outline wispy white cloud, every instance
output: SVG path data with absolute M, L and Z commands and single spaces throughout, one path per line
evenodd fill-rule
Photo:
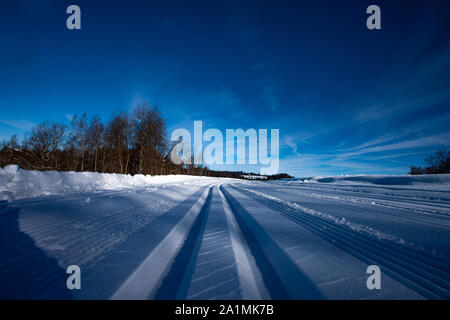
M 31 122 L 31 121 L 19 119 L 20 120 L 0 120 L 0 123 L 2 123 L 11 127 L 18 129 L 27 131 L 31 129 L 31 128 L 35 126 L 35 123 Z
M 266 63 L 256 63 L 249 66 L 249 67 L 251 70 L 258 71 L 262 70 L 268 67 L 269 65 Z
M 285 136 L 283 141 L 281 143 L 291 148 L 292 152 L 297 155 L 299 154 L 298 150 L 298 146 L 293 137 L 288 135 L 286 136 Z
M 229 110 L 227 109 L 235 107 L 238 105 L 239 101 L 238 97 L 232 89 L 224 85 L 220 85 L 218 89 L 213 91 L 206 96 L 207 103 L 224 110 Z
M 398 158 L 405 157 L 422 154 L 428 154 L 428 151 L 420 151 L 416 152 L 400 153 L 395 153 L 381 156 L 377 156 L 373 157 L 374 156 L 368 157 L 368 160 L 374 161 L 379 160 L 393 159 Z
M 411 133 L 409 132 L 401 132 L 403 133 L 395 134 L 389 133 L 375 138 L 358 145 L 351 147 L 341 149 L 337 148 L 336 151 L 348 152 L 356 150 L 360 150 L 365 148 L 374 146 L 385 143 L 391 141 L 399 139 L 406 136 L 407 135 Z
M 381 75 L 377 85 L 371 88 L 370 92 L 363 95 L 355 100 L 356 108 L 355 106 L 354 120 L 359 122 L 378 121 L 385 121 L 397 117 L 404 117 L 409 114 L 423 110 L 424 112 L 430 107 L 445 103 L 450 103 L 450 92 L 448 89 L 448 82 L 449 78 L 447 70 L 450 68 L 450 61 L 449 57 L 450 49 L 450 44 L 444 45 L 440 50 L 436 50 L 428 59 L 424 59 L 417 55 L 425 48 L 432 45 L 430 37 L 424 37 L 421 39 L 415 39 L 414 45 L 419 47 L 412 48 L 409 46 L 405 46 L 403 51 L 398 52 L 398 61 L 393 61 L 391 68 L 386 71 Z
M 386 166 L 377 162 L 367 161 L 362 162 L 351 159 L 337 158 L 330 155 L 302 154 L 297 156 L 286 157 L 280 160 L 280 172 L 289 172 L 298 177 L 322 176 L 331 175 L 349 174 L 382 173 L 389 173 L 393 174 L 406 171 L 407 167 L 402 164 Z
M 418 94 L 414 92 L 405 94 L 401 98 L 397 98 L 396 100 L 388 98 L 381 98 L 380 101 L 365 108 L 358 110 L 353 118 L 358 122 L 363 122 L 382 120 L 390 119 L 396 116 L 402 115 L 419 110 L 424 110 L 432 106 L 450 101 L 450 92 L 448 89 L 442 90 L 434 90 L 433 92 L 426 94 Z
M 421 136 L 417 134 L 413 135 L 409 132 L 395 134 L 386 134 L 355 146 L 344 149 L 335 149 L 323 154 L 315 153 L 303 153 L 298 151 L 302 144 L 290 136 L 283 138 L 282 144 L 292 149 L 292 156 L 288 156 L 281 160 L 281 170 L 292 172 L 299 176 L 326 175 L 368 173 L 406 173 L 410 164 L 403 161 L 396 161 L 397 158 L 410 158 L 421 154 L 426 155 L 430 153 L 430 148 L 437 148 L 440 146 L 450 146 L 450 132 Z
M 405 171 L 405 165 L 390 166 L 382 165 L 378 163 L 370 162 L 364 162 L 356 161 L 349 159 L 334 159 L 329 161 L 325 164 L 332 168 L 333 168 L 334 172 L 339 172 L 343 174 L 349 174 L 347 173 L 356 174 L 363 174 L 386 173 L 393 173 L 398 172 Z
M 271 85 L 273 86 L 268 86 L 264 87 L 263 92 L 260 97 L 271 107 L 272 111 L 277 111 L 279 108 L 280 104 L 280 100 L 278 95 L 276 91 L 278 87 Z
M 341 157 L 347 157 L 371 153 L 390 151 L 394 151 L 408 149 L 433 146 L 439 145 L 448 146 L 450 145 L 450 133 L 445 133 L 443 134 L 439 134 L 407 140 L 405 140 L 400 142 L 365 148 L 362 148 L 353 152 L 350 152 L 342 154 Z

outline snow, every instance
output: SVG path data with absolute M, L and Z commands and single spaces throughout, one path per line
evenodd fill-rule
M 0 289 L 0 299 L 450 299 L 450 187 L 448 175 L 407 176 L 367 175 L 331 177 L 277 181 L 256 181 L 190 176 L 152 176 L 64 172 L 38 172 L 19 169 L 15 166 L 8 166 L 0 170 Z M 82 290 L 68 290 L 66 286 L 66 267 L 78 264 L 82 273 Z M 379 265 L 382 273 L 382 290 L 369 290 L 366 286 L 368 265 Z
M 316 177 L 310 178 L 290 179 L 290 181 L 309 182 L 325 183 L 344 184 L 359 184 L 378 185 L 401 186 L 431 186 L 434 188 L 438 188 L 449 189 L 450 185 L 450 174 L 424 174 L 422 175 L 352 175 L 336 176 Z
M 243 189 L 257 195 L 277 202 L 297 210 L 304 212 L 313 216 L 321 217 L 322 218 L 331 221 L 336 224 L 340 224 L 344 225 L 353 230 L 360 232 L 364 232 L 374 236 L 378 238 L 379 240 L 386 239 L 400 243 L 405 244 L 405 241 L 402 239 L 398 239 L 392 236 L 378 231 L 364 225 L 357 224 L 347 221 L 345 217 L 339 218 L 329 214 L 320 212 L 316 210 L 310 209 L 302 206 L 297 203 L 289 201 L 285 201 L 279 198 L 272 196 L 253 190 Z
M 111 299 L 144 299 L 152 295 L 155 295 L 159 284 L 163 281 L 163 277 L 167 272 L 166 268 L 172 264 L 175 258 L 195 221 L 207 199 L 210 190 L 205 190 L 200 198 L 173 229 L 167 235 L 158 245 L 153 251 L 141 264 L 136 270 L 113 295 Z M 152 273 L 152 277 L 147 276 Z
M 151 176 L 149 175 L 132 175 L 88 172 L 81 172 L 33 171 L 20 169 L 17 165 L 9 165 L 4 168 L 0 168 L 0 200 L 5 200 L 9 201 L 18 199 L 78 192 L 91 192 L 107 190 L 117 190 L 127 188 L 137 188 L 178 183 L 188 183 L 201 180 L 206 183 L 209 179 L 208 177 L 196 177 L 184 175 Z

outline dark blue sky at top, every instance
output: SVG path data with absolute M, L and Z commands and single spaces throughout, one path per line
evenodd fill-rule
M 22 137 L 34 125 L 45 120 L 69 123 L 70 116 L 87 112 L 89 116 L 99 114 L 106 122 L 114 113 L 128 109 L 144 101 L 157 105 L 166 121 L 169 133 L 176 128 L 192 129 L 194 120 L 203 120 L 204 129 L 214 127 L 223 131 L 227 128 L 280 128 L 280 171 L 298 176 L 370 173 L 405 174 L 411 164 L 422 165 L 424 158 L 439 148 L 447 148 L 450 142 L 450 1 L 365 1 L 361 0 L 343 1 L 93 1 L 47 1 L 0 0 L 0 139 L 5 139 L 17 132 Z M 66 28 L 66 7 L 71 4 L 80 5 L 82 14 L 82 30 L 72 32 Z M 382 30 L 369 31 L 366 27 L 366 9 L 372 3 L 381 7 Z

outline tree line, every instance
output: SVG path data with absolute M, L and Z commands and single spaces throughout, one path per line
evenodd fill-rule
M 0 154 L 0 163 L 2 167 L 8 164 L 18 164 L 21 168 L 33 170 L 86 171 L 106 173 L 137 174 L 169 174 L 186 173 L 186 168 L 174 165 L 170 160 L 164 122 L 157 107 L 152 107 L 145 103 L 138 106 L 129 112 L 121 112 L 113 117 L 106 125 L 97 114 L 89 119 L 86 114 L 72 117 L 69 127 L 60 123 L 45 121 L 32 128 L 30 133 L 26 135 L 21 143 L 15 134 L 10 140 L 2 142 Z
M 246 173 L 241 171 L 216 171 L 197 165 L 175 165 L 170 158 L 170 154 L 176 143 L 167 140 L 166 125 L 157 107 L 144 103 L 127 112 L 123 111 L 113 116 L 109 122 L 104 123 L 98 114 L 88 119 L 86 113 L 72 118 L 69 126 L 57 122 L 45 121 L 32 128 L 22 141 L 15 135 L 0 144 L 0 167 L 12 164 L 16 164 L 23 169 L 44 171 L 49 170 L 82 172 L 87 171 L 105 173 L 166 175 L 173 174 L 202 175 L 220 177 L 242 178 Z
M 413 175 L 422 174 L 431 174 L 450 173 L 450 151 L 438 150 L 435 154 L 425 159 L 427 166 L 425 167 L 415 166 L 411 166 L 409 174 Z

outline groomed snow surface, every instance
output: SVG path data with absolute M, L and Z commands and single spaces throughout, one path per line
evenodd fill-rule
M 155 176 L 62 172 L 39 172 L 22 170 L 12 165 L 0 170 L 0 299 L 450 299 L 450 175 L 398 176 L 362 175 L 358 176 L 322 177 L 269 182 L 185 176 Z M 381 270 L 381 290 L 369 290 L 366 286 L 368 265 L 378 265 Z M 77 264 L 81 269 L 81 290 L 68 290 L 66 268 Z

